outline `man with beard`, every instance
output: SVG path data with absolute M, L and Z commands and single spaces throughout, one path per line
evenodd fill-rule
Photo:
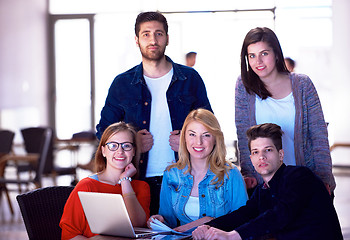
M 135 25 L 136 43 L 140 49 L 142 57 L 142 63 L 119 75 L 115 78 L 111 86 L 104 106 L 101 112 L 101 118 L 97 128 L 97 137 L 100 138 L 103 132 L 110 124 L 121 121 L 131 123 L 139 128 L 138 136 L 141 152 L 139 177 L 150 185 L 151 193 L 151 215 L 158 213 L 159 205 L 159 196 L 163 172 L 167 166 L 177 158 L 176 153 L 179 146 L 179 134 L 186 116 L 192 109 L 205 108 L 212 111 L 207 95 L 205 86 L 199 74 L 193 69 L 173 62 L 169 57 L 164 54 L 169 41 L 167 20 L 163 15 L 157 12 L 143 12 L 138 15 Z

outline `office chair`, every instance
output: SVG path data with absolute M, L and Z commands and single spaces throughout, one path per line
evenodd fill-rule
M 61 240 L 61 228 L 59 227 L 59 223 L 62 216 L 64 207 L 67 200 L 74 187 L 72 186 L 52 186 L 48 187 L 37 189 L 30 192 L 18 195 L 16 198 L 19 205 L 23 220 L 30 240 L 39 239 Z

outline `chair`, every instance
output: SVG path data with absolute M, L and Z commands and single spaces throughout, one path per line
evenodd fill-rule
M 64 207 L 67 199 L 74 188 L 73 186 L 52 186 L 48 187 L 37 189 L 27 193 L 21 194 L 16 197 L 19 206 L 29 239 L 31 240 L 38 239 L 46 239 L 57 240 L 61 239 L 61 228 L 59 227 L 59 223 L 62 216 Z
M 77 182 L 76 177 L 76 167 L 59 167 L 54 164 L 54 134 L 52 134 L 50 140 L 47 157 L 46 162 L 44 169 L 43 174 L 52 176 L 55 186 L 56 184 L 56 177 L 59 175 L 72 175 L 73 179 L 72 182 Z M 21 130 L 24 142 L 26 153 L 38 153 L 39 151 L 38 144 L 36 143 L 40 142 L 40 138 L 44 132 L 48 128 L 42 127 L 33 127 L 27 128 Z M 18 173 L 32 170 L 32 166 L 28 164 L 22 164 L 17 166 L 17 171 Z
M 9 154 L 12 150 L 13 141 L 15 134 L 14 132 L 7 130 L 0 130 L 0 159 L 7 154 Z M 6 185 L 0 184 L 0 201 L 1 199 L 1 195 L 3 191 L 5 192 L 8 202 L 11 213 L 13 215 L 14 213 L 11 201 L 9 195 L 8 190 L 6 187 Z M 5 163 L 3 163 L 1 167 L 0 165 L 0 177 L 2 177 L 4 175 Z
M 78 132 L 73 134 L 72 137 L 72 139 L 76 139 L 80 140 L 78 139 L 87 140 L 96 140 L 96 137 L 95 132 L 91 131 L 81 131 L 83 132 Z
M 0 157 L 11 152 L 13 143 L 13 141 L 15 133 L 9 130 L 0 130 Z
M 36 188 L 40 188 L 42 184 L 42 175 L 43 175 L 49 149 L 50 142 L 52 137 L 52 131 L 50 128 L 46 128 L 44 132 L 41 136 L 40 140 L 38 144 L 39 149 L 38 153 L 30 153 L 23 155 L 12 154 L 8 154 L 2 157 L 0 161 L 0 166 L 9 162 L 13 162 L 16 164 L 22 162 L 26 162 L 31 164 L 34 168 L 35 172 L 35 176 L 28 179 L 23 179 L 19 178 L 15 179 L 7 178 L 4 176 L 0 177 L 0 185 L 13 184 L 20 184 L 18 185 L 25 184 L 28 188 L 30 183 L 34 184 Z
M 97 148 L 98 142 L 94 131 L 81 131 L 83 132 L 78 132 L 73 134 L 71 139 L 61 140 L 58 139 L 58 142 L 62 142 L 67 144 L 66 145 L 57 150 L 67 150 L 71 151 L 74 156 L 74 157 L 71 158 L 74 159 L 74 164 L 77 168 L 81 168 L 81 169 L 93 171 L 94 162 L 93 164 L 94 157 L 94 153 L 88 164 L 79 164 L 77 157 L 77 154 L 79 150 L 82 143 L 87 143 L 94 144 Z

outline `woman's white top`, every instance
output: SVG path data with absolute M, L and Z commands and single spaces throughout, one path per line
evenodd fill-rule
M 268 123 L 273 123 L 279 125 L 282 129 L 284 133 L 282 137 L 282 141 L 284 152 L 284 163 L 287 165 L 296 165 L 294 146 L 294 138 L 295 116 L 295 105 L 294 98 L 292 92 L 289 95 L 282 99 L 276 99 L 269 97 L 263 101 L 259 96 L 256 95 L 255 107 L 256 119 L 257 124 Z
M 194 221 L 198 219 L 199 219 L 199 197 L 197 197 L 189 196 L 188 202 L 186 203 L 185 208 L 185 212 L 188 217 Z

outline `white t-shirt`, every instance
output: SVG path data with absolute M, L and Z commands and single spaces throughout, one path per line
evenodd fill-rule
M 263 101 L 259 96 L 256 95 L 255 107 L 256 115 L 256 120 L 257 124 L 268 123 L 272 123 L 276 124 L 280 126 L 284 133 L 282 136 L 282 143 L 284 151 L 284 160 L 283 162 L 287 165 L 296 165 L 294 146 L 294 137 L 295 115 L 295 105 L 294 98 L 292 92 L 289 95 L 282 99 L 276 99 L 269 97 Z
M 175 158 L 174 152 L 171 149 L 169 142 L 169 138 L 172 128 L 169 110 L 167 102 L 166 93 L 172 78 L 173 74 L 173 68 L 168 73 L 163 76 L 159 78 L 150 78 L 144 75 L 144 78 L 151 93 L 152 98 L 151 107 L 150 127 L 149 130 L 152 135 L 153 135 L 154 143 L 152 148 L 149 152 L 149 156 L 146 173 L 146 177 L 162 176 L 165 169 Z
M 200 214 L 199 207 L 199 197 L 197 197 L 189 196 L 189 198 L 185 206 L 185 212 L 188 217 L 193 221 L 199 219 L 199 212 Z

